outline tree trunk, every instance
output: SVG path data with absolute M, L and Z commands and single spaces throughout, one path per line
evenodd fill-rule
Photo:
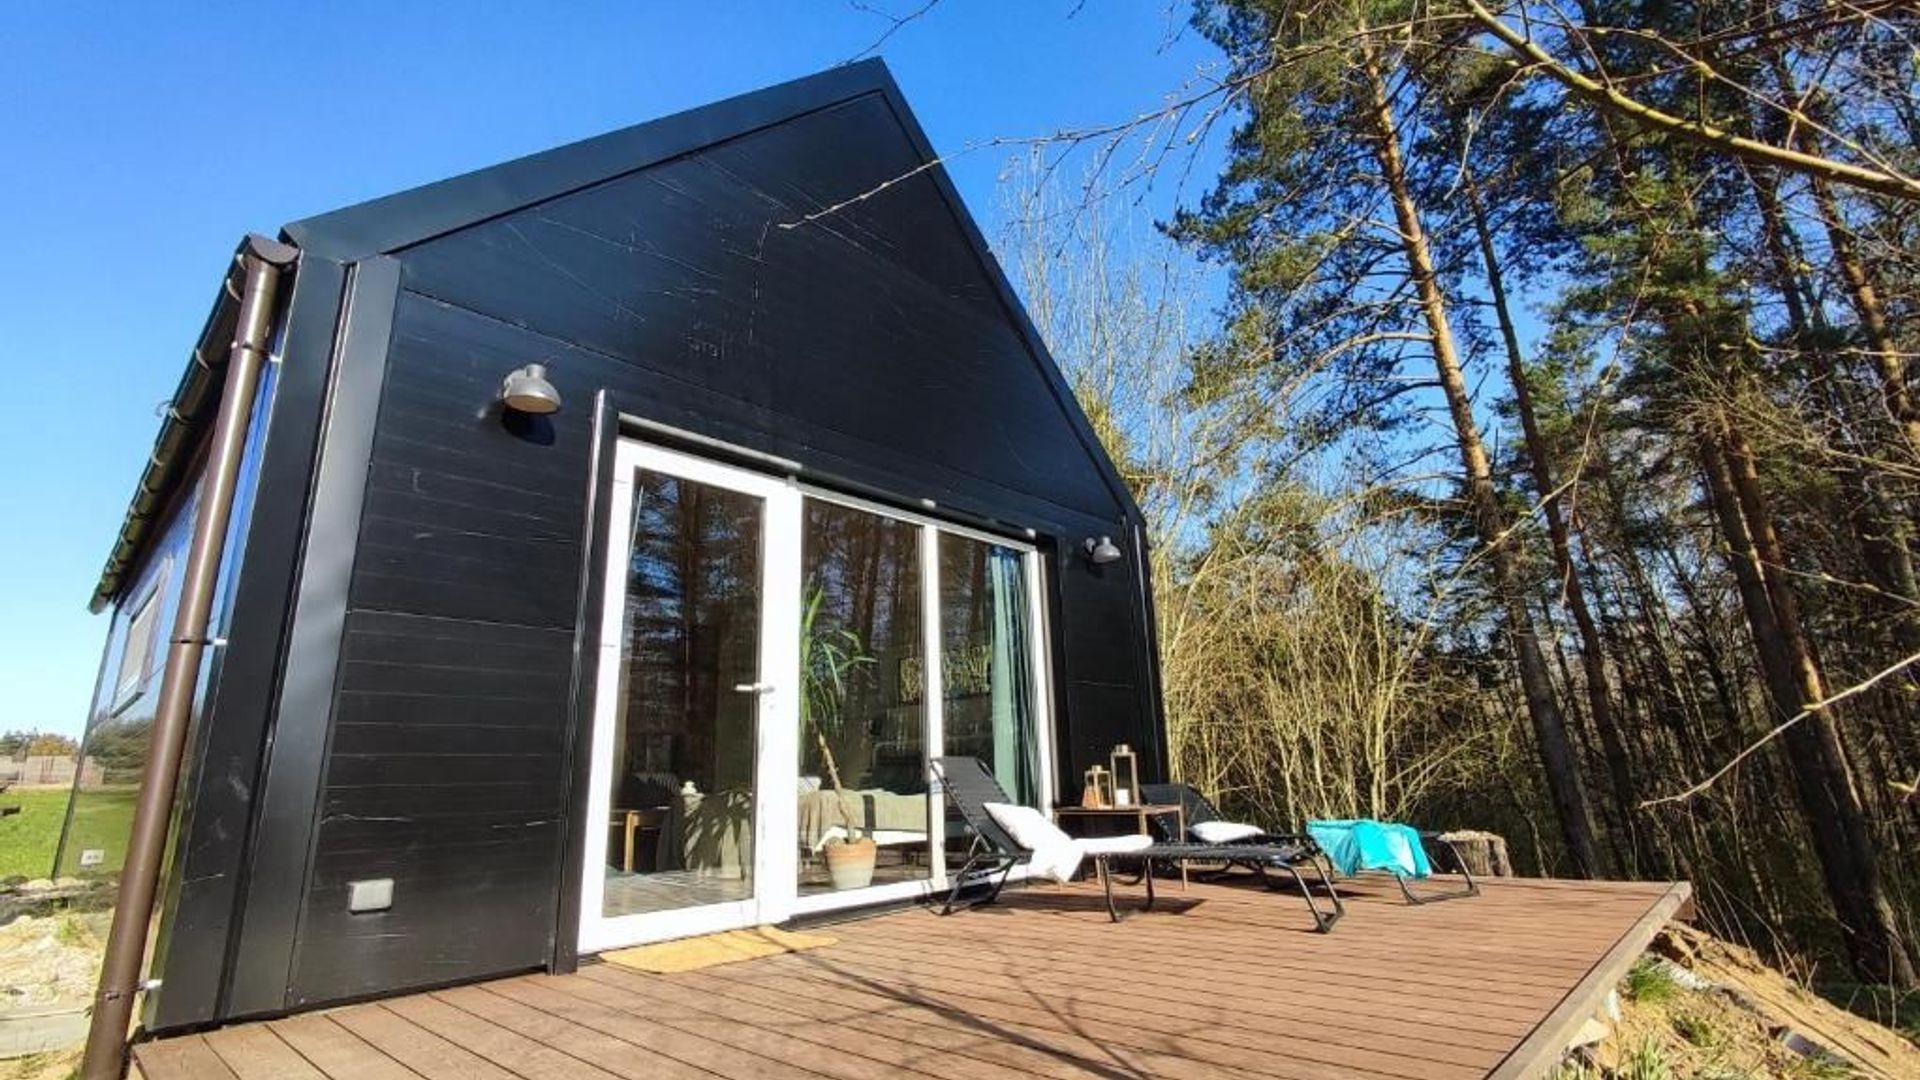
M 1880 881 L 1873 846 L 1830 711 L 1821 710 L 1788 728 L 1782 740 L 1825 881 L 1855 970 L 1862 979 L 1906 988 L 1917 985 L 1912 957 L 1894 932 L 1894 915 Z M 1730 551 L 1728 562 L 1737 582 L 1779 724 L 1825 698 L 1825 694 L 1799 624 L 1797 601 L 1781 574 L 1780 547 L 1750 456 L 1742 442 L 1724 428 L 1701 435 L 1699 449 L 1713 507 Z
M 1875 285 L 1854 243 L 1854 237 L 1843 216 L 1831 180 L 1809 173 L 1810 189 L 1829 239 L 1833 261 L 1860 322 L 1875 369 L 1879 375 L 1886 409 L 1898 426 L 1908 452 L 1920 456 L 1920 412 L 1908 383 L 1905 363 L 1896 344 Z M 1799 100 L 1799 89 L 1783 57 L 1777 52 L 1770 61 L 1785 101 Z M 1820 153 L 1819 139 L 1810 131 L 1787 130 L 1783 137 L 1788 149 L 1802 149 L 1815 154 Z
M 1394 206 L 1402 246 L 1431 340 L 1438 379 L 1445 394 L 1457 437 L 1475 529 L 1486 549 L 1546 776 L 1574 873 L 1582 877 L 1597 877 L 1600 868 L 1591 821 L 1579 769 L 1536 632 L 1522 594 L 1509 529 L 1494 486 L 1489 460 L 1475 421 L 1457 347 L 1448 319 L 1445 302 L 1401 157 L 1398 128 L 1378 61 L 1368 44 L 1363 68 L 1369 97 L 1365 103 L 1381 179 Z
M 1612 704 L 1610 681 L 1600 635 L 1575 566 L 1572 545 L 1550 451 L 1539 424 L 1515 323 L 1512 318 L 1500 264 L 1475 178 L 1469 170 L 1464 177 L 1464 187 L 1483 261 L 1486 280 L 1508 360 L 1508 371 L 1531 475 L 1540 497 L 1562 595 L 1577 630 L 1588 712 L 1600 742 L 1617 815 L 1625 831 L 1630 863 L 1620 868 L 1629 876 L 1636 876 L 1639 865 L 1647 860 L 1636 820 L 1636 799 L 1631 763 Z
M 1890 509 L 1860 462 L 1868 458 L 1867 449 L 1852 442 L 1844 422 L 1837 423 L 1842 452 L 1831 469 L 1848 503 L 1847 512 L 1864 566 L 1875 587 L 1888 596 L 1887 612 L 1901 656 L 1920 651 L 1920 590 L 1908 545 L 1907 527 Z M 1825 340 L 1827 326 L 1816 303 L 1809 303 L 1798 272 L 1794 240 L 1779 201 L 1776 178 L 1756 173 L 1751 181 L 1762 218 L 1766 246 L 1795 341 L 1811 347 Z M 1823 389 L 1828 410 L 1839 420 L 1847 410 L 1834 383 L 1839 365 L 1823 354 L 1825 371 L 1809 371 L 1810 382 Z M 1855 297 L 1864 312 L 1878 312 L 1877 299 L 1857 264 L 1849 279 L 1858 273 L 1864 293 Z M 1892 356 L 1890 337 L 1875 348 L 1884 355 Z M 1835 261 L 1847 262 L 1836 238 Z

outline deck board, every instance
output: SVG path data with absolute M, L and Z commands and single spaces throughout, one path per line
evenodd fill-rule
M 1313 934 L 1299 898 L 1235 882 L 1166 889 L 1164 907 L 1113 925 L 1086 888 L 1024 890 L 993 906 L 944 919 L 918 909 L 825 927 L 839 942 L 821 949 L 666 976 L 589 963 L 574 975 L 518 977 L 140 1044 L 134 1057 L 148 1080 L 218 1079 L 539 1080 L 881 1080 L 886 1077 L 1003 1078 L 1277 1077 L 1298 1080 L 1466 1080 L 1532 1076 L 1553 1059 L 1567 1027 L 1589 1012 L 1687 895 L 1684 885 L 1501 880 L 1474 899 L 1410 908 L 1389 885 L 1343 883 L 1349 914 L 1331 935 Z

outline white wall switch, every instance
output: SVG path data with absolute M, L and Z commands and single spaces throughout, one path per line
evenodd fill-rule
M 349 883 L 348 909 L 352 913 L 366 913 L 388 910 L 392 907 L 393 882 L 390 878 L 353 881 Z

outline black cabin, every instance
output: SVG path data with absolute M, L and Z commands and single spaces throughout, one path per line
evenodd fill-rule
M 972 753 L 1033 806 L 1079 795 L 1082 770 L 1130 743 L 1146 780 L 1163 774 L 1165 752 L 1142 519 L 883 65 L 859 63 L 286 226 L 291 248 L 246 445 L 164 872 L 146 1023 L 159 1031 L 533 969 L 567 970 L 579 955 L 625 944 L 915 899 L 939 885 L 961 843 L 928 791 L 927 757 Z M 129 778 L 140 760 L 237 314 L 230 276 L 188 367 L 93 603 L 114 612 L 79 788 L 61 851 L 62 873 L 111 873 Z

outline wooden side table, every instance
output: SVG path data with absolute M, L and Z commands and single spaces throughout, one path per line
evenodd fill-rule
M 1184 806 L 1178 803 L 1168 804 L 1143 803 L 1131 806 L 1092 808 L 1075 805 L 1060 805 L 1054 809 L 1054 818 L 1064 827 L 1066 818 L 1075 817 L 1087 819 L 1130 820 L 1134 822 L 1137 834 L 1151 836 L 1149 818 L 1171 815 L 1176 819 L 1176 836 L 1184 840 L 1186 833 Z M 1183 891 L 1188 887 L 1187 864 L 1182 860 L 1180 867 Z
M 648 833 L 660 834 L 668 813 L 661 808 L 631 809 L 615 808 L 610 816 L 609 828 L 624 835 L 620 845 L 622 870 L 631 873 L 635 870 L 637 848 L 636 837 Z

